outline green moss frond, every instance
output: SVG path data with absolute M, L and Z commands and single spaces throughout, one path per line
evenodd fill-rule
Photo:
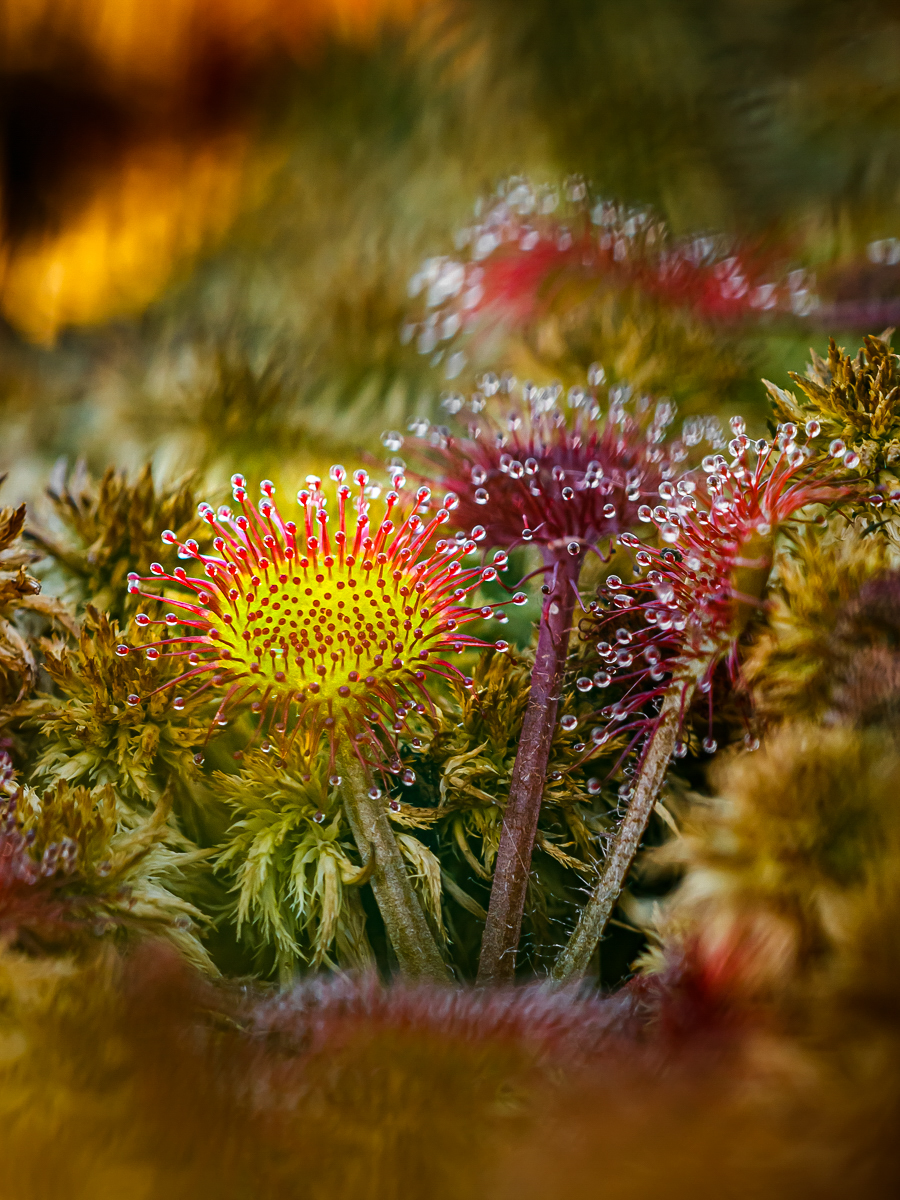
M 436 927 L 439 935 L 445 942 L 447 935 L 444 926 L 442 911 L 442 871 L 439 859 L 422 841 L 408 833 L 397 833 L 397 841 L 403 856 L 411 870 L 411 877 L 418 891 L 425 911 Z
M 181 838 L 174 838 L 170 822 L 171 796 L 164 793 L 148 816 L 137 815 L 131 806 L 121 801 L 110 784 L 92 788 L 73 786 L 62 778 L 45 790 L 23 786 L 16 794 L 18 827 L 41 874 L 56 876 L 56 893 L 61 900 L 73 901 L 72 913 L 88 922 L 94 935 L 108 933 L 120 941 L 135 936 L 158 936 L 172 942 L 187 959 L 208 972 L 216 971 L 197 933 L 209 920 L 181 895 L 189 875 L 209 852 L 199 851 Z
M 465 970 L 475 961 L 521 730 L 529 696 L 531 663 L 526 655 L 485 652 L 470 666 L 472 686 L 450 681 L 443 692 L 432 736 L 404 749 L 404 764 L 415 770 L 415 784 L 394 791 L 399 810 L 391 815 L 395 825 L 416 829 L 440 864 L 444 898 L 444 918 L 449 928 L 451 949 Z M 585 730 L 565 731 L 558 722 L 552 745 L 526 912 L 526 936 L 531 946 L 553 938 L 553 919 L 569 916 L 601 850 L 600 839 L 611 825 L 608 796 L 587 791 L 588 776 L 606 777 L 622 746 L 606 746 L 603 758 L 582 764 L 583 751 L 574 749 L 580 739 L 587 740 Z M 574 711 L 574 698 L 565 696 L 558 715 Z
M 801 408 L 815 408 L 828 421 L 834 421 L 837 435 L 851 437 L 858 433 L 877 442 L 896 437 L 900 431 L 900 357 L 890 349 L 890 336 L 875 337 L 868 336 L 854 358 L 850 357 L 830 338 L 827 362 L 815 354 L 805 377 L 793 372 L 790 376 L 806 397 L 806 405 L 801 400 Z
M 851 357 L 831 339 L 827 361 L 811 350 L 812 360 L 804 377 L 791 371 L 790 375 L 800 392 L 799 396 L 764 380 L 775 412 L 781 420 L 795 423 L 808 432 L 810 448 L 822 456 L 829 454 L 836 440 L 859 458 L 858 471 L 864 473 L 864 492 L 875 490 L 894 492 L 900 479 L 900 357 L 891 350 L 889 333 L 879 337 L 867 336 L 855 357 Z M 851 478 L 857 479 L 857 470 L 853 469 Z
M 215 774 L 220 796 L 236 816 L 216 860 L 216 867 L 234 882 L 234 916 L 240 934 L 260 951 L 273 946 L 279 970 L 291 971 L 300 960 L 316 966 L 336 963 L 363 968 L 373 965 L 374 957 L 366 935 L 358 887 L 367 879 L 335 788 L 329 784 L 327 754 L 309 767 L 292 759 L 287 765 L 260 752 L 246 755 L 239 775 Z
M 55 598 L 41 595 L 41 583 L 26 571 L 40 556 L 26 546 L 22 537 L 26 516 L 26 505 L 0 508 L 0 725 L 5 724 L 16 714 L 16 706 L 30 694 L 35 686 L 41 655 L 36 642 L 36 630 L 50 622 L 70 633 L 77 633 L 77 625 L 68 609 Z
M 810 965 L 826 955 L 844 918 L 889 856 L 894 860 L 900 847 L 900 755 L 877 731 L 859 732 L 839 727 L 829 729 L 799 723 L 784 727 L 767 740 L 760 751 L 740 754 L 720 768 L 714 778 L 718 800 L 697 802 L 685 821 L 685 837 L 667 847 L 667 856 L 686 866 L 686 876 L 667 906 L 667 923 L 700 937 L 715 955 L 742 945 L 762 975 Z
M 471 689 L 455 683 L 449 687 L 440 727 L 422 758 L 426 778 L 437 776 L 438 808 L 453 818 L 450 833 L 465 858 L 464 840 L 471 838 L 481 845 L 480 867 L 489 875 L 499 842 L 500 829 L 530 690 L 530 663 L 524 655 L 485 653 L 473 668 Z M 573 748 L 584 732 L 566 732 L 558 722 L 549 759 L 539 846 L 559 858 L 555 843 L 560 839 L 577 848 L 580 857 L 591 856 L 596 831 L 596 802 L 586 791 L 586 773 L 604 776 L 610 765 L 608 758 L 589 764 L 588 772 L 578 764 L 582 755 Z M 567 696 L 560 705 L 559 717 L 572 710 L 572 701 Z

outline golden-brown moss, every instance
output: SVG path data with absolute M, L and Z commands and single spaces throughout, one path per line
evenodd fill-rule
M 661 910 L 662 937 L 699 945 L 699 956 L 744 994 L 786 992 L 836 954 L 836 935 L 847 914 L 888 864 L 900 865 L 900 754 L 878 729 L 861 732 L 840 725 L 832 728 L 798 723 L 784 725 L 765 740 L 761 750 L 739 754 L 719 765 L 712 775 L 718 798 L 698 801 L 687 814 L 685 836 L 669 844 L 660 856 L 681 864 L 686 875 Z
M 60 479 L 47 493 L 58 530 L 54 532 L 41 528 L 30 530 L 30 539 L 50 555 L 54 563 L 75 586 L 77 598 L 119 619 L 134 612 L 141 599 L 127 592 L 126 575 L 132 571 L 148 575 L 151 562 L 159 559 L 164 549 L 160 536 L 165 529 L 173 530 L 182 543 L 201 527 L 190 477 L 166 486 L 155 483 L 150 465 L 146 465 L 132 481 L 125 472 L 109 468 L 98 481 L 92 478 L 80 462 L 70 479 Z
M 850 536 L 825 538 L 817 531 L 800 537 L 779 556 L 775 586 L 770 591 L 765 621 L 748 652 L 743 668 L 757 714 L 765 722 L 821 719 L 833 705 L 836 680 L 849 670 L 857 648 L 837 631 L 844 614 L 866 584 L 884 575 L 892 567 L 892 556 L 882 539 Z

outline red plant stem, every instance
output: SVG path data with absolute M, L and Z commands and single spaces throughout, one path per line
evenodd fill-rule
M 543 605 L 529 699 L 525 714 L 504 817 L 478 971 L 478 984 L 509 981 L 513 979 L 533 850 L 563 680 L 583 552 L 571 556 L 566 547 L 547 549 L 543 550 L 547 566 L 552 569 L 551 590 Z
M 693 696 L 695 679 L 673 685 L 663 703 L 658 721 L 645 751 L 632 797 L 598 879 L 568 942 L 559 955 L 551 971 L 551 979 L 561 983 L 584 975 L 614 909 L 656 803 L 680 734 L 684 714 Z

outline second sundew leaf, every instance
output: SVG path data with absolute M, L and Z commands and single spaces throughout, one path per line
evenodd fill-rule
M 602 592 L 606 608 L 596 606 L 584 632 L 595 644 L 598 657 L 593 682 L 599 693 L 614 684 L 621 695 L 595 712 L 607 724 L 596 731 L 600 744 L 617 732 L 629 734 L 634 746 L 645 743 L 660 722 L 661 704 L 675 690 L 684 698 L 677 724 L 680 728 L 696 688 L 709 695 L 715 668 L 724 661 L 733 681 L 737 671 L 735 648 L 751 614 L 759 610 L 770 573 L 776 533 L 803 508 L 844 502 L 851 488 L 823 462 L 809 457 L 794 442 L 797 426 L 784 426 L 772 443 L 747 438 L 742 417 L 732 418 L 731 465 L 721 455 L 705 457 L 702 464 L 705 478 L 695 471 L 660 486 L 661 506 L 641 512 L 646 525 L 658 525 L 658 541 L 625 534 L 618 541 L 633 552 L 637 573 L 632 584 L 610 574 Z M 703 746 L 710 754 L 717 749 L 711 731 Z

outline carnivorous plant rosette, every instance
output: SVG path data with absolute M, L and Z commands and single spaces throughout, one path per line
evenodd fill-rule
M 235 508 L 200 505 L 199 513 L 215 535 L 208 554 L 193 539 L 181 544 L 170 530 L 162 539 L 202 566 L 200 577 L 152 563 L 150 581 L 163 585 L 166 594 L 144 593 L 171 610 L 157 620 L 144 613 L 134 617 L 139 628 L 162 626 L 166 636 L 141 646 L 147 656 L 182 655 L 187 669 L 163 687 L 215 691 L 222 695 L 213 722 L 224 724 L 230 711 L 246 703 L 259 716 L 255 735 L 266 750 L 273 742 L 284 758 L 300 730 L 313 748 L 328 739 L 335 786 L 340 785 L 350 825 L 364 862 L 373 852 L 372 886 L 402 968 L 446 978 L 446 969 L 409 881 L 374 776 L 389 766 L 396 753 L 395 737 L 414 708 L 424 713 L 431 703 L 426 684 L 430 673 L 453 674 L 455 669 L 443 656 L 481 642 L 461 632 L 463 625 L 484 615 L 463 603 L 469 589 L 497 577 L 495 566 L 464 568 L 460 560 L 476 549 L 476 542 L 433 538 L 457 501 L 448 494 L 441 509 L 424 519 L 417 511 L 431 501 L 430 489 L 421 486 L 410 503 L 395 488 L 387 491 L 380 520 L 371 514 L 368 473 L 356 470 L 351 488 L 343 466 L 330 469 L 336 512 L 318 477 L 310 476 L 298 496 L 300 523 L 285 519 L 273 500 L 274 484 L 264 480 L 258 505 L 249 502 L 244 476 L 232 476 Z M 140 591 L 142 580 L 134 574 L 128 586 Z M 184 704 L 184 696 L 174 694 L 173 706 Z
M 741 417 L 732 420 L 731 464 L 721 455 L 707 455 L 702 464 L 707 479 L 699 485 L 690 472 L 676 482 L 665 480 L 658 489 L 662 505 L 642 507 L 640 520 L 658 525 L 661 548 L 626 533 L 619 541 L 634 551 L 637 568 L 648 575 L 631 585 L 612 575 L 606 584 L 611 611 L 597 615 L 594 629 L 603 666 L 592 682 L 603 689 L 615 681 L 626 689 L 620 700 L 600 712 L 610 725 L 595 730 L 595 741 L 601 745 L 613 733 L 632 733 L 632 748 L 644 740 L 628 808 L 601 874 L 570 941 L 558 958 L 553 975 L 561 980 L 583 972 L 608 921 L 656 800 L 672 754 L 679 752 L 682 722 L 696 690 L 711 694 L 713 672 L 723 657 L 733 678 L 738 673 L 737 641 L 754 607 L 760 605 L 772 563 L 773 540 L 777 528 L 805 506 L 833 502 L 847 493 L 826 461 L 817 460 L 796 444 L 797 427 L 789 423 L 780 426 L 774 442 L 749 440 Z M 710 735 L 703 745 L 710 754 L 717 748 Z
M 544 562 L 544 595 L 529 700 L 503 822 L 479 973 L 481 980 L 513 977 L 531 860 L 567 656 L 582 563 L 589 549 L 603 557 L 603 543 L 635 525 L 643 499 L 655 495 L 661 480 L 673 476 L 688 452 L 681 442 L 666 443 L 666 431 L 676 411 L 670 402 L 632 396 L 628 386 L 607 388 L 603 369 L 594 365 L 586 388 L 572 387 L 567 394 L 568 411 L 559 404 L 563 387 L 522 384 L 520 399 L 514 397 L 515 381 L 488 373 L 467 405 L 474 416 L 466 437 L 456 438 L 444 427 L 432 431 L 425 454 L 433 477 L 460 497 L 452 521 L 505 550 L 530 541 L 540 548 Z M 444 407 L 460 413 L 466 401 L 458 394 L 444 398 Z M 429 432 L 424 421 L 413 422 L 411 428 L 422 437 Z

